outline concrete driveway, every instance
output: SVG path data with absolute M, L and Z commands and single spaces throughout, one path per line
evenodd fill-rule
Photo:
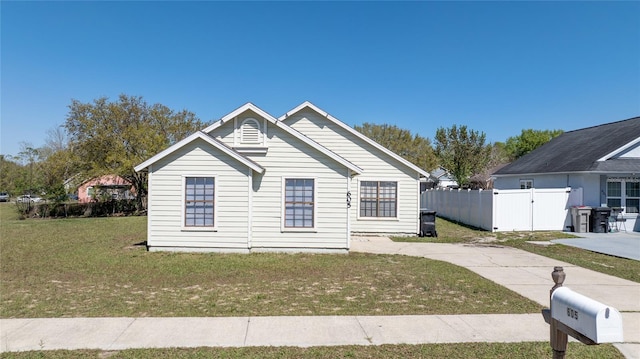
M 552 240 L 551 242 L 580 248 L 596 252 L 640 261 L 640 232 L 612 232 L 610 233 L 573 233 L 582 238 L 573 238 Z
M 496 245 L 472 244 L 422 243 L 394 242 L 385 237 L 354 237 L 352 241 L 351 251 L 358 252 L 409 255 L 444 261 L 466 268 L 548 308 L 550 290 L 554 284 L 551 274 L 555 266 L 562 266 L 566 275 L 564 285 L 575 291 L 619 310 L 623 318 L 625 344 L 616 345 L 629 358 L 640 358 L 640 283 L 634 282 L 600 273 L 571 264 L 510 247 Z

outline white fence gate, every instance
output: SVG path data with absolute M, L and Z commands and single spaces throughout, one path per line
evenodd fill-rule
M 568 188 L 537 189 L 533 188 L 520 190 L 453 190 L 445 189 L 427 190 L 421 196 L 421 207 L 435 210 L 439 216 L 460 222 L 469 225 L 491 231 L 505 231 L 566 230 L 571 224 L 571 215 L 569 209 L 573 206 L 582 204 L 582 188 L 573 189 Z

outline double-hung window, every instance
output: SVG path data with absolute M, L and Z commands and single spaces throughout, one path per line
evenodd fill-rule
M 386 217 L 393 218 L 397 217 L 397 182 L 393 181 L 360 181 L 360 204 L 359 211 L 360 217 Z
M 215 198 L 215 177 L 185 177 L 184 210 L 184 227 L 193 228 L 213 228 L 215 224 L 214 222 Z
M 639 213 L 640 201 L 640 180 L 631 178 L 627 179 L 609 179 L 607 182 L 607 207 L 620 207 L 624 208 L 623 213 Z
M 315 183 L 314 179 L 305 178 L 297 179 L 288 178 L 284 180 L 284 225 L 285 229 L 297 228 L 310 229 L 314 228 L 315 218 Z
M 520 189 L 529 189 L 533 188 L 533 179 L 520 179 Z

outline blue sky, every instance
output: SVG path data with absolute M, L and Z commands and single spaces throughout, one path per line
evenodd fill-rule
M 526 128 L 571 130 L 640 116 L 640 2 L 101 2 L 1 2 L 1 119 L 0 154 L 16 155 L 22 142 L 43 146 L 47 131 L 63 124 L 72 98 L 86 103 L 103 96 L 116 100 L 119 94 L 143 96 L 148 103 L 161 103 L 175 110 L 189 109 L 206 122 L 220 118 L 248 101 L 277 117 L 307 100 L 352 126 L 366 122 L 393 124 L 433 140 L 437 128 L 458 124 L 486 133 L 488 142 L 503 141 Z

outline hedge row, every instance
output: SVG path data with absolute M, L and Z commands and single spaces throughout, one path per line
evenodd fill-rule
M 140 214 L 137 209 L 135 200 L 111 200 L 106 201 L 83 203 L 46 203 L 26 204 L 18 203 L 18 208 L 25 217 L 55 218 L 74 217 L 97 217 L 118 216 Z

